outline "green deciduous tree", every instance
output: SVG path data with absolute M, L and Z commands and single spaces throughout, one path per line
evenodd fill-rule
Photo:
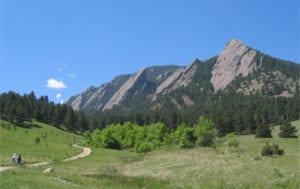
M 209 119 L 201 116 L 198 121 L 197 125 L 195 125 L 194 136 L 197 138 L 196 143 L 197 146 L 211 146 L 214 144 L 215 138 L 215 131 L 213 122 Z

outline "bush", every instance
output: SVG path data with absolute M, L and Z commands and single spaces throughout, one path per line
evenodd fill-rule
M 266 143 L 266 144 L 263 148 L 261 152 L 261 155 L 264 156 L 271 156 L 272 157 L 273 156 L 273 152 L 272 147 L 268 144 L 270 143 Z
M 263 148 L 261 152 L 261 155 L 264 156 L 269 156 L 273 157 L 273 155 L 284 155 L 284 150 L 279 148 L 279 145 L 273 143 L 273 144 L 271 147 L 267 142 L 266 144 Z
M 38 137 L 36 137 L 35 142 L 37 144 L 41 143 L 40 142 L 40 138 Z
M 280 147 L 276 144 L 273 144 L 272 148 L 274 156 L 275 155 L 284 155 L 284 150 L 279 148 Z
M 238 147 L 240 143 L 236 138 L 234 133 L 229 133 L 231 134 L 226 135 L 227 141 L 227 145 L 228 143 L 229 148 L 233 147 L 237 148 Z
M 146 153 L 151 151 L 152 149 L 151 144 L 148 142 L 138 142 L 135 146 L 135 151 L 138 153 Z
M 192 128 L 186 127 L 183 132 L 181 136 L 180 137 L 179 142 L 179 146 L 182 148 L 190 148 L 194 147 L 196 139 L 193 134 L 194 133 L 194 129 Z
M 258 161 L 259 159 L 260 161 L 261 157 L 257 155 L 257 156 L 254 157 L 254 160 Z

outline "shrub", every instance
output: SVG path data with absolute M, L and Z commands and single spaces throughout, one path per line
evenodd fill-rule
M 273 155 L 284 155 L 284 150 L 279 148 L 279 145 L 273 143 L 273 144 L 271 147 L 267 142 L 266 144 L 263 148 L 261 152 L 261 155 L 264 156 L 269 156 L 273 157 Z
M 261 152 L 261 155 L 264 156 L 271 156 L 272 157 L 273 156 L 273 152 L 272 147 L 268 144 L 270 143 L 266 143 L 266 144 L 263 148 Z
M 257 156 L 254 157 L 254 160 L 258 161 L 259 159 L 260 161 L 261 157 L 257 155 Z
M 194 133 L 194 129 L 192 128 L 186 127 L 183 132 L 181 136 L 180 137 L 179 142 L 179 146 L 182 148 L 192 148 L 195 144 L 196 139 L 193 134 Z
M 227 141 L 227 145 L 228 143 L 229 148 L 233 147 L 237 148 L 238 147 L 240 143 L 236 138 L 234 133 L 231 133 L 226 135 Z
M 280 147 L 276 144 L 273 144 L 272 148 L 274 156 L 275 155 L 284 155 L 284 150 L 279 148 Z
M 37 144 L 41 143 L 40 142 L 40 138 L 38 137 L 36 137 L 35 142 Z
M 151 151 L 152 149 L 151 144 L 148 142 L 138 142 L 135 146 L 135 151 L 139 153 L 146 153 Z
M 297 132 L 297 131 L 296 127 L 291 125 L 291 123 L 287 122 L 283 123 L 280 127 L 280 133 L 278 135 L 279 137 L 284 138 L 297 138 L 296 134 Z

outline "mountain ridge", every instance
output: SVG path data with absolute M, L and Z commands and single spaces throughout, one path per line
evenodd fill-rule
M 130 74 L 118 76 L 110 82 L 97 87 L 91 87 L 82 93 L 71 98 L 68 102 L 75 110 L 87 112 L 99 112 L 112 110 L 125 111 L 131 111 L 141 109 L 151 109 L 163 106 L 161 100 L 166 99 L 178 109 L 180 109 L 182 104 L 188 107 L 194 106 L 195 100 L 192 96 L 221 92 L 225 92 L 229 90 L 234 90 L 245 95 L 256 94 L 272 96 L 276 96 L 292 97 L 296 92 L 297 88 L 300 84 L 299 73 L 297 78 L 297 69 L 299 72 L 299 65 L 289 61 L 280 60 L 264 54 L 247 46 L 242 41 L 235 39 L 231 39 L 226 45 L 219 55 L 205 61 L 194 59 L 190 65 L 184 67 L 180 66 L 154 66 L 142 69 L 134 74 Z M 181 91 L 180 97 L 164 98 L 174 92 Z M 187 91 L 194 95 L 189 96 Z M 271 82 L 272 84 L 268 84 L 265 82 Z M 272 82 L 272 76 L 275 76 Z

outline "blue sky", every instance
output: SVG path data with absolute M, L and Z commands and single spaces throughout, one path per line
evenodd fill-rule
M 12 90 L 21 94 L 35 91 L 36 96 L 48 95 L 49 99 L 56 102 L 66 101 L 70 96 L 78 94 L 91 85 L 98 86 L 113 79 L 117 75 L 136 72 L 144 67 L 155 65 L 166 65 L 170 64 L 187 65 L 196 57 L 203 60 L 219 54 L 229 40 L 235 38 L 242 40 L 249 46 L 276 57 L 293 61 L 299 63 L 300 42 L 299 35 L 299 22 L 300 17 L 298 0 L 253 0 L 249 1 L 235 0 L 117 0 L 21 0 L 0 0 L 0 13 L 1 17 L 0 34 L 0 59 L 1 63 L 0 72 L 0 93 Z

